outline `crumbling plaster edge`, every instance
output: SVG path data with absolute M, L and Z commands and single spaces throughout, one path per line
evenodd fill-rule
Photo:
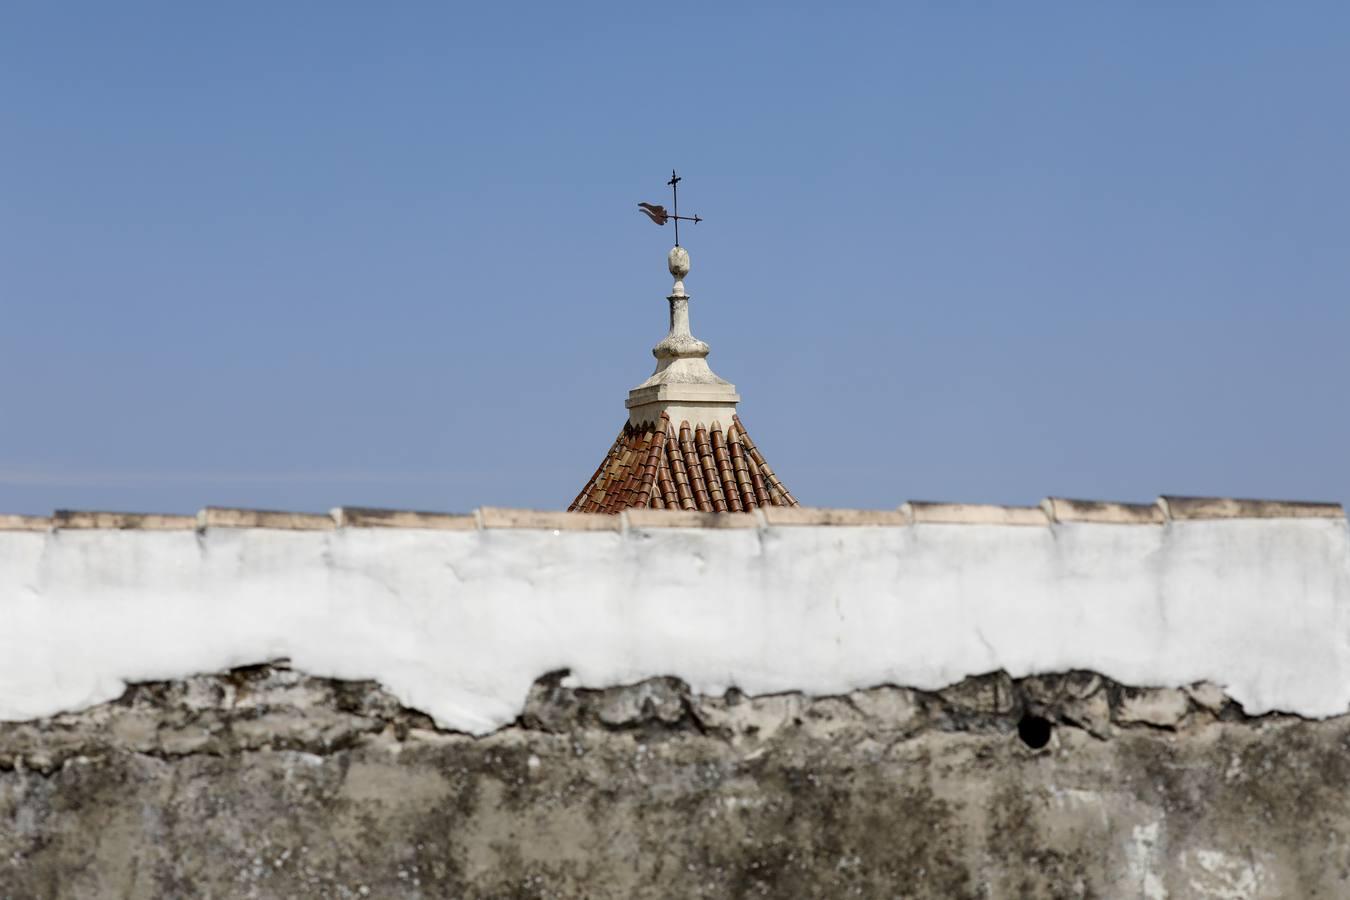
M 146 714 L 146 701 L 133 699 L 139 690 L 179 686 L 188 693 L 152 705 L 166 715 L 180 714 L 180 721 L 146 733 L 149 744 L 119 750 L 162 759 L 290 749 L 326 757 L 368 739 L 486 741 L 519 732 L 560 734 L 590 731 L 643 735 L 645 730 L 696 732 L 702 737 L 731 742 L 771 739 L 778 729 L 761 735 L 755 707 L 778 706 L 783 726 L 836 715 L 846 708 L 844 727 L 875 729 L 890 743 L 911 740 L 932 732 L 1017 735 L 1020 722 L 1032 717 L 1103 742 L 1131 733 L 1180 735 L 1195 728 L 1221 724 L 1250 727 L 1335 721 L 1349 714 L 1315 717 L 1277 710 L 1251 714 L 1219 685 L 1205 681 L 1173 686 L 1125 684 L 1093 670 L 1072 670 L 1017 677 L 1002 669 L 968 676 L 934 689 L 885 681 L 841 692 L 818 693 L 797 689 L 748 694 L 733 686 L 719 693 L 700 692 L 677 676 L 662 675 L 596 687 L 570 684 L 567 670 L 545 673 L 534 681 L 516 717 L 479 733 L 438 722 L 424 710 L 402 703 L 382 681 L 316 675 L 277 659 L 252 665 L 190 674 L 167 680 L 129 680 L 120 696 L 36 719 L 0 720 L 0 772 L 29 769 L 48 776 L 66 761 L 85 761 L 84 751 L 57 752 L 59 759 L 36 763 L 24 757 L 48 755 L 49 741 L 59 750 L 77 728 L 89 729 L 112 748 L 126 742 L 126 730 L 109 726 L 105 716 Z M 366 695 L 384 695 L 394 705 L 342 710 L 336 739 L 330 722 L 321 722 L 323 734 L 299 747 L 290 734 L 261 735 L 255 727 L 237 736 L 228 720 L 204 729 L 198 716 L 209 712 L 249 724 L 277 713 L 299 721 L 307 710 L 285 691 L 298 685 L 348 686 Z M 252 689 L 245 695 L 222 691 L 228 702 L 182 707 L 194 683 L 223 681 L 249 669 L 288 676 L 276 695 Z M 753 713 L 737 726 L 735 709 Z M 318 700 L 314 708 L 331 706 L 331 701 Z M 229 747 L 217 746 L 222 735 Z

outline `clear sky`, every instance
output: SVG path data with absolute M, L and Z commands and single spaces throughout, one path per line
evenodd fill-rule
M 590 475 L 625 419 L 625 392 L 651 373 L 650 347 L 664 335 L 670 234 L 639 215 L 637 201 L 665 202 L 670 168 L 682 172 L 681 208 L 707 219 L 687 232 L 693 333 L 712 344 L 711 365 L 742 392 L 741 415 L 774 468 L 804 504 L 886 508 L 910 499 L 1033 504 L 1046 495 L 1147 501 L 1161 493 L 1350 500 L 1350 3 L 832 4 L 61 3 L 11 2 L 0 9 L 0 512 L 45 513 L 56 507 L 189 512 L 207 504 L 317 510 L 345 504 L 462 511 L 480 505 L 564 508 Z

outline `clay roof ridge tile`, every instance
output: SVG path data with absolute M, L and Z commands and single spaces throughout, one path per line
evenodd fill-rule
M 760 469 L 768 486 L 781 493 L 786 505 L 791 506 L 799 505 L 797 501 L 782 483 L 767 463 L 737 415 L 735 420 L 741 431 L 743 440 L 750 457 Z
M 620 496 L 620 504 L 616 512 L 634 505 L 639 494 L 648 447 L 653 433 L 648 429 L 636 435 L 631 444 L 626 462 L 623 484 Z
M 612 444 L 610 449 L 585 486 L 569 506 L 567 511 L 585 511 L 584 506 L 589 500 L 591 494 L 603 474 L 623 443 L 624 429 L 621 429 L 620 433 Z
M 728 512 L 728 504 L 726 495 L 713 458 L 712 446 L 707 429 L 701 423 L 695 431 L 696 448 L 701 469 L 707 486 L 711 503 L 715 512 Z
M 778 505 L 772 492 L 767 486 L 758 466 L 751 466 L 749 470 L 751 483 L 757 500 L 761 506 Z
M 642 469 L 639 489 L 632 506 L 643 507 L 649 505 L 651 499 L 657 491 L 656 480 L 658 468 L 658 460 L 661 454 L 664 436 L 664 432 L 657 432 L 651 436 L 647 454 Z
M 734 489 L 736 483 L 733 475 L 725 441 L 721 429 L 715 424 L 712 433 L 713 460 L 717 470 L 719 480 L 724 486 L 724 491 L 731 512 L 744 512 L 744 506 L 738 491 Z
M 691 429 L 687 421 L 682 421 L 680 429 L 680 444 L 696 510 L 707 512 L 714 512 L 710 499 L 708 489 L 699 460 Z
M 687 510 L 696 509 L 683 454 L 680 441 L 677 437 L 668 444 L 668 461 L 672 470 L 672 479 L 676 487 L 680 508 Z
M 672 474 L 670 459 L 670 449 L 675 441 L 668 417 L 663 414 L 666 422 L 666 429 L 663 440 L 663 447 L 658 474 L 663 500 L 667 508 L 679 509 L 679 500 Z
M 752 490 L 747 490 L 748 481 L 746 477 L 747 466 L 743 446 L 738 442 L 731 444 L 731 466 L 733 477 L 732 484 L 741 500 L 747 511 L 758 508 Z

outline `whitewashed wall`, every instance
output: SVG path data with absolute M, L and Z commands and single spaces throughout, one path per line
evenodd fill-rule
M 128 681 L 171 678 L 281 658 L 314 675 L 377 680 L 403 701 L 449 727 L 483 733 L 514 719 L 534 678 L 567 668 L 578 685 L 603 686 L 671 674 L 710 694 L 734 685 L 750 694 L 794 690 L 823 695 L 885 683 L 932 689 L 993 669 L 1026 675 L 1085 668 L 1134 685 L 1219 684 L 1250 713 L 1279 710 L 1322 718 L 1350 710 L 1350 532 L 1343 517 L 1198 519 L 1145 524 L 1051 521 L 1041 526 L 984 524 L 774 525 L 745 516 L 747 527 L 658 527 L 683 520 L 650 515 L 590 526 L 582 516 L 534 523 L 577 522 L 577 527 L 343 527 L 319 529 L 215 527 L 157 530 L 86 527 L 0 532 L 0 720 L 35 718 L 116 698 Z

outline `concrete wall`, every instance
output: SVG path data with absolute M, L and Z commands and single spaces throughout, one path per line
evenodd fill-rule
M 982 898 L 1338 898 L 1350 895 L 1350 716 L 1316 722 L 1276 715 L 1250 719 L 1211 685 L 1133 690 L 1088 673 L 1018 680 L 999 674 L 970 679 L 938 693 L 883 687 L 837 696 L 699 697 L 671 678 L 597 692 L 562 688 L 559 673 L 534 685 L 519 722 L 483 738 L 446 732 L 369 683 L 328 681 L 271 666 L 135 687 L 117 702 L 28 724 L 0 725 L 0 898 L 302 897 L 543 898 Z
M 1350 532 L 1339 507 L 1172 499 L 1141 507 L 1052 501 L 1030 509 L 910 504 L 898 511 L 776 510 L 739 517 L 636 512 L 610 518 L 489 509 L 464 517 L 344 510 L 321 516 L 210 509 L 193 518 L 71 513 L 40 520 L 0 517 L 0 869 L 0 897 L 669 897 L 1214 898 L 1350 896 L 1350 644 Z

